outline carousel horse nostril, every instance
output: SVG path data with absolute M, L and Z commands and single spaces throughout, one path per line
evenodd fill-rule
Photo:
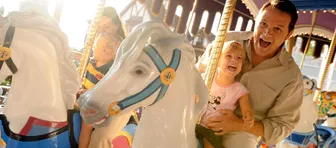
M 97 111 L 92 109 L 89 109 L 83 112 L 88 115 L 92 115 L 97 114 Z

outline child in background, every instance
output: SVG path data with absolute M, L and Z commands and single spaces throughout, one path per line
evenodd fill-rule
M 112 36 L 108 34 L 100 34 L 96 39 L 93 51 L 93 57 L 90 61 L 88 65 L 87 70 L 85 77 L 83 81 L 83 89 L 79 91 L 79 95 L 80 94 L 84 93 L 87 89 L 90 89 L 94 87 L 104 76 L 109 70 L 112 65 L 114 61 L 115 56 L 118 47 L 122 40 L 116 39 Z M 83 122 L 80 136 L 79 141 L 79 147 L 82 148 L 87 148 L 90 142 L 91 134 L 93 130 L 92 126 L 87 124 Z
M 249 103 L 248 96 L 248 90 L 239 82 L 235 81 L 235 77 L 239 74 L 242 68 L 243 62 L 246 56 L 245 51 L 242 45 L 235 41 L 229 41 L 225 42 L 218 66 L 217 72 L 213 81 L 211 89 L 209 95 L 209 99 L 207 108 L 204 114 L 202 115 L 200 124 L 196 125 L 196 131 L 197 137 L 203 140 L 204 148 L 224 148 L 222 142 L 222 135 L 226 133 L 220 129 L 208 129 L 206 125 L 208 118 L 221 114 L 216 110 L 222 109 L 226 109 L 233 110 L 239 105 L 241 109 L 243 116 L 244 124 L 244 128 L 248 129 L 252 127 L 254 122 L 253 112 Z M 200 67 L 205 67 L 204 65 L 200 64 Z
M 88 65 L 87 70 L 85 77 L 83 81 L 83 88 L 78 92 L 78 96 L 85 92 L 88 89 L 90 89 L 101 80 L 108 71 L 113 64 L 116 53 L 119 45 L 125 37 L 125 33 L 122 22 L 116 10 L 112 7 L 105 7 L 103 13 L 101 17 L 98 25 L 97 36 L 95 39 L 95 43 L 93 49 L 93 57 L 90 61 Z M 100 137 L 96 137 L 92 138 L 93 127 L 90 125 L 84 123 L 83 121 L 80 135 L 79 140 L 79 148 L 86 148 L 91 147 L 88 145 L 93 145 L 93 147 L 98 148 L 99 141 L 104 139 L 103 135 Z M 96 133 L 103 129 L 93 131 Z

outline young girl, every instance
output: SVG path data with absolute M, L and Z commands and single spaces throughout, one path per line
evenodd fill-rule
M 235 41 L 229 41 L 225 42 L 218 66 L 218 69 L 209 94 L 209 99 L 208 106 L 205 112 L 202 116 L 200 124 L 196 126 L 197 137 L 203 139 L 204 148 L 224 148 L 222 144 L 222 137 L 218 135 L 221 135 L 225 133 L 222 131 L 214 131 L 206 127 L 206 123 L 209 118 L 214 116 L 218 116 L 221 114 L 215 111 L 221 109 L 225 109 L 234 110 L 239 104 L 243 115 L 244 124 L 244 128 L 248 129 L 252 127 L 254 118 L 252 110 L 248 100 L 248 90 L 240 83 L 235 80 L 236 75 L 240 73 L 245 57 L 245 51 L 242 45 Z M 201 64 L 200 66 L 205 67 Z

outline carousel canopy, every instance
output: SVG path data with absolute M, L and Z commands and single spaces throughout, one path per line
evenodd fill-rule
M 334 0 L 291 0 L 296 6 L 298 10 L 332 10 L 336 9 L 336 1 Z

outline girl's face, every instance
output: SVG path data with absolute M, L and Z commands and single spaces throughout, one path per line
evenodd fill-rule
M 243 52 L 242 54 L 243 49 L 239 50 L 240 49 L 231 50 L 233 49 L 226 49 L 222 54 L 220 58 L 219 65 L 218 64 L 221 73 L 222 73 L 229 77 L 233 77 L 233 78 L 238 74 L 239 74 L 242 68 L 243 62 Z
M 117 29 L 118 29 L 117 25 L 114 24 L 111 19 L 105 16 L 102 16 L 99 22 L 99 28 L 98 32 L 100 33 L 115 34 Z
M 117 40 L 112 37 L 108 37 L 100 35 L 99 35 L 96 40 L 95 44 L 94 45 L 93 51 L 94 57 L 96 60 L 105 61 L 109 61 L 114 60 L 114 58 L 116 54 L 117 49 L 120 43 L 121 42 Z

